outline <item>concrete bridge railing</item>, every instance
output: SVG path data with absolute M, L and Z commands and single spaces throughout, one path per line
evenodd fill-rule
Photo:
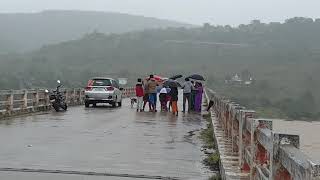
M 0 118 L 7 117 L 24 114 L 42 111 L 46 111 L 51 109 L 51 105 L 49 99 L 49 93 L 45 93 L 45 89 L 30 89 L 26 90 L 0 90 Z M 62 92 L 65 94 L 67 103 L 69 106 L 80 105 L 84 104 L 84 90 L 81 88 L 75 88 L 71 89 L 62 89 Z M 123 93 L 123 97 L 126 98 L 132 96 L 135 92 L 135 88 L 124 88 Z
M 255 111 L 249 110 L 238 104 L 216 94 L 213 90 L 206 89 L 206 98 L 215 101 L 211 115 L 214 128 L 214 133 L 221 160 L 220 167 L 221 174 L 223 179 L 238 179 L 285 180 L 320 180 L 320 163 L 307 157 L 299 148 L 300 143 L 300 139 L 298 135 L 286 134 L 278 134 L 273 131 L 273 119 L 260 119 L 255 116 Z

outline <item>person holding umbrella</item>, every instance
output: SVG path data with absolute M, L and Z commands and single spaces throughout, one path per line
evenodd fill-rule
M 191 104 L 190 102 L 191 106 L 191 111 L 195 111 L 195 103 L 197 91 L 196 89 L 192 89 L 191 92 L 191 102 L 190 100 Z M 195 86 L 195 82 L 193 81 L 190 82 L 194 85 L 192 86 Z
M 202 83 L 198 82 L 196 82 L 196 88 L 193 89 L 191 95 L 192 93 L 191 97 L 192 95 L 192 101 L 194 104 L 193 106 L 195 111 L 197 112 L 201 112 L 202 100 L 203 88 Z M 188 78 L 198 81 L 205 81 L 205 78 L 202 76 L 198 74 L 195 74 L 188 76 Z
M 169 78 L 171 80 L 176 80 L 183 77 L 182 75 L 175 75 Z
M 179 116 L 178 115 L 178 108 L 177 104 L 178 100 L 178 88 L 176 87 L 171 87 L 171 91 L 169 93 L 171 100 L 170 98 L 170 103 L 172 107 L 172 111 L 173 115 Z
M 151 105 L 151 109 L 152 107 L 151 111 L 153 112 L 157 112 L 156 108 L 157 98 L 157 88 L 158 84 L 154 78 L 154 76 L 152 75 L 150 75 L 150 79 L 147 84 L 149 96 L 149 102 Z
M 202 101 L 203 89 L 202 83 L 198 82 L 196 82 L 195 90 L 196 88 L 195 102 L 194 107 L 196 112 L 201 112 Z
M 173 89 L 171 88 L 176 88 L 181 87 L 181 84 L 177 81 L 170 78 L 170 79 L 167 80 L 163 82 L 163 86 L 166 87 L 168 87 L 167 91 Z M 172 102 L 171 100 L 172 96 L 171 98 L 171 93 L 168 92 L 167 95 L 167 102 L 169 102 L 169 108 L 166 108 L 170 111 L 171 106 L 172 108 Z
M 198 74 L 194 74 L 192 75 L 187 77 L 187 78 L 199 81 L 205 81 L 205 78 L 202 76 Z
M 191 93 L 193 88 L 194 90 L 194 88 L 189 78 L 185 78 L 185 82 L 182 86 L 183 92 L 183 113 L 185 113 L 186 107 L 186 101 L 188 101 L 188 112 L 190 112 L 191 108 Z

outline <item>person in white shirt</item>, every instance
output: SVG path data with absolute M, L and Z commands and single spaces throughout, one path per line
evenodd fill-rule
M 188 112 L 190 112 L 191 108 L 191 93 L 193 89 L 194 91 L 194 87 L 192 83 L 191 83 L 189 78 L 185 78 L 185 82 L 182 86 L 183 92 L 183 112 L 185 112 L 186 105 L 186 101 L 188 101 Z
M 167 90 L 164 86 L 160 91 L 159 98 L 161 105 L 161 111 L 167 111 Z

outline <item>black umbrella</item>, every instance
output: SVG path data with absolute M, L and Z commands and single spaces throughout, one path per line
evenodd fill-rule
M 168 80 L 166 80 L 163 84 L 164 87 L 181 87 L 181 85 L 178 81 L 170 79 Z
M 201 81 L 205 81 L 204 77 L 198 74 L 194 74 L 190 76 L 187 77 L 190 79 L 198 80 Z
M 174 80 L 184 77 L 182 75 L 176 75 L 169 78 L 170 79 Z

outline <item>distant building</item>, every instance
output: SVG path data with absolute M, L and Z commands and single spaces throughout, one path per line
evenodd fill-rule
M 251 76 L 248 81 L 247 79 L 244 83 L 246 85 L 251 85 L 253 82 L 253 78 Z
M 128 82 L 128 78 L 118 78 L 119 84 L 122 85 L 127 85 Z
M 242 82 L 242 80 L 238 74 L 236 74 L 232 77 L 232 81 L 235 82 Z
M 226 77 L 225 82 L 227 84 L 242 84 L 242 80 L 238 74 L 235 74 L 235 75 L 231 77 L 229 76 Z
M 245 85 L 249 86 L 249 85 L 253 84 L 254 80 L 251 76 L 244 79 L 242 78 L 236 73 L 235 75 L 231 77 L 232 76 L 226 76 L 225 81 L 226 84 L 237 85 Z

